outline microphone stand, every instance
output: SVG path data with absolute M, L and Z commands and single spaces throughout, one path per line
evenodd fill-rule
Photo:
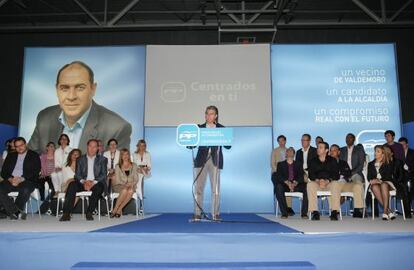
M 216 179 L 215 192 L 215 196 L 217 196 L 217 204 L 219 204 L 216 207 L 219 213 L 220 208 L 220 154 L 221 146 L 217 146 L 217 151 L 216 162 L 217 160 L 216 167 L 216 174 L 215 172 Z M 213 221 L 218 222 L 220 222 L 220 220 L 215 220 L 213 216 Z M 214 213 L 215 208 L 214 210 L 213 208 L 213 215 L 215 214 L 219 214 L 218 213 Z M 216 201 L 216 198 L 214 198 L 215 199 Z

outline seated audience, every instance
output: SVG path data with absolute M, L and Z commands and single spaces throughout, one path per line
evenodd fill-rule
M 401 137 L 398 141 L 403 147 L 405 155 L 403 156 L 405 157 L 403 161 L 404 162 L 403 166 L 404 172 L 404 182 L 409 183 L 410 185 L 409 201 L 408 205 L 411 207 L 412 200 L 414 196 L 414 150 L 409 148 L 408 139 L 404 137 Z
M 78 159 L 82 154 L 80 149 L 72 149 L 68 156 L 65 166 L 62 171 L 63 178 L 63 182 L 61 187 L 61 191 L 65 193 L 66 193 L 68 187 L 71 182 L 75 181 L 76 165 Z
M 75 201 L 76 193 L 83 191 L 91 191 L 92 193 L 89 199 L 89 204 L 86 213 L 86 218 L 89 222 L 93 220 L 93 211 L 96 209 L 98 201 L 105 190 L 107 190 L 106 186 L 107 168 L 107 159 L 101 155 L 98 154 L 98 141 L 95 139 L 90 139 L 87 144 L 87 153 L 83 155 L 77 160 L 75 176 L 75 180 L 69 184 L 66 192 L 64 205 L 63 208 L 63 214 L 60 221 L 69 221 L 71 218 L 71 214 L 73 210 Z
M 391 220 L 395 219 L 395 214 L 390 210 L 389 205 L 389 190 L 396 190 L 396 187 L 400 181 L 398 178 L 403 176 L 398 172 L 398 165 L 393 161 L 392 154 L 390 148 L 380 145 L 376 145 L 375 148 L 375 158 L 368 165 L 368 181 L 369 181 L 371 190 L 378 201 L 383 207 L 384 213 L 383 211 L 382 218 L 384 220 Z
M 5 150 L 3 151 L 2 158 L 3 162 L 4 162 L 8 154 L 12 152 L 15 152 L 14 142 L 14 138 L 12 139 L 8 139 L 5 143 Z
M 355 145 L 355 135 L 351 133 L 346 135 L 346 146 L 340 149 L 340 159 L 346 162 L 351 170 L 351 174 L 350 179 L 353 183 L 358 183 L 362 184 L 365 182 L 363 172 L 365 161 L 365 150 L 361 144 Z
M 394 158 L 399 160 L 402 161 L 406 158 L 404 158 L 405 156 L 403 146 L 399 143 L 394 141 L 395 137 L 395 132 L 391 130 L 387 130 L 384 134 L 386 142 L 387 143 L 383 145 L 386 146 L 387 146 L 392 150 Z
M 103 155 L 105 151 L 105 149 L 103 141 L 99 139 L 97 139 L 98 145 L 98 154 Z
M 308 206 L 307 194 L 306 189 L 306 184 L 303 177 L 304 174 L 302 165 L 294 161 L 295 152 L 294 148 L 291 147 L 286 150 L 286 160 L 278 163 L 277 170 L 272 176 L 272 180 L 276 186 L 276 195 L 282 215 L 280 216 L 283 218 L 288 218 L 288 211 L 286 199 L 285 192 L 299 192 L 303 193 L 302 208 L 301 218 L 307 218 Z
M 30 199 L 31 194 L 35 188 L 38 182 L 38 178 L 41 170 L 41 162 L 38 154 L 27 148 L 26 141 L 23 137 L 17 137 L 14 141 L 14 146 L 16 151 L 8 154 L 2 168 L 1 176 L 4 180 L 0 184 L 0 204 L 4 207 L 6 212 L 12 220 L 17 218 L 26 219 L 26 215 L 24 210 L 26 202 Z M 8 192 L 18 192 L 19 194 L 14 202 L 8 198 Z
M 324 140 L 321 136 L 317 136 L 316 138 L 315 136 L 315 147 L 317 147 L 319 143 L 324 142 Z
M 40 194 L 41 200 L 44 201 L 45 199 L 45 184 L 48 183 L 49 188 L 51 191 L 50 196 L 53 197 L 55 192 L 53 184 L 51 179 L 51 175 L 55 170 L 55 162 L 54 158 L 55 150 L 55 145 L 53 142 L 49 142 L 46 147 L 46 152 L 45 152 L 40 156 L 41 164 L 41 173 L 39 179 L 39 184 L 38 186 Z
M 128 149 L 125 148 L 121 150 L 119 163 L 116 167 L 115 172 L 115 179 L 112 183 L 112 188 L 113 192 L 120 194 L 117 199 L 116 204 L 111 214 L 111 218 L 117 217 L 118 219 L 122 214 L 122 210 L 127 204 L 131 200 L 132 196 L 137 189 L 137 185 L 139 181 L 139 168 L 136 164 L 131 161 L 131 157 L 130 153 Z
M 54 186 L 55 192 L 61 192 L 61 188 L 63 183 L 63 177 L 62 170 L 65 166 L 66 161 L 69 154 L 72 149 L 69 145 L 70 141 L 69 137 L 65 134 L 61 134 L 59 138 L 58 143 L 59 147 L 55 150 L 55 172 L 51 174 L 52 181 Z
M 305 182 L 308 182 L 308 174 L 309 176 L 308 170 L 309 164 L 312 159 L 316 157 L 317 157 L 317 153 L 316 148 L 315 148 L 310 145 L 311 137 L 309 134 L 303 134 L 301 140 L 301 142 L 302 148 L 297 151 L 295 161 L 301 164 L 302 164 L 304 171 L 304 176 Z
M 142 139 L 138 141 L 137 145 L 137 149 L 135 153 L 133 155 L 133 162 L 138 165 L 139 169 L 138 168 L 139 173 L 144 175 L 145 176 L 149 176 L 151 171 L 151 156 L 149 152 L 147 150 L 147 145 L 145 140 Z
M 348 163 L 346 161 L 339 159 L 340 154 L 340 150 L 339 145 L 333 144 L 330 149 L 330 156 L 335 159 L 338 165 L 339 169 L 339 174 L 340 178 L 339 178 L 338 182 L 342 184 L 341 192 L 353 192 L 353 201 L 354 205 L 353 218 L 362 218 L 363 216 L 362 210 L 364 206 L 363 204 L 364 200 L 364 188 L 362 182 L 358 181 L 352 182 L 352 171 L 349 167 Z
M 271 155 L 271 164 L 272 174 L 277 171 L 277 167 L 279 162 L 286 160 L 286 150 L 287 152 L 286 143 L 286 138 L 284 135 L 280 135 L 277 137 L 278 147 L 273 149 Z
M 277 141 L 279 146 L 276 148 L 272 150 L 271 157 L 272 180 L 274 189 L 274 196 L 276 196 L 276 184 L 274 180 L 273 174 L 277 171 L 277 167 L 279 162 L 286 160 L 286 138 L 284 135 L 280 135 L 277 137 Z M 285 199 L 287 200 L 287 201 L 288 209 L 287 207 L 288 214 L 293 216 L 295 214 L 292 208 L 291 209 L 292 201 L 290 197 L 289 197 Z
M 111 183 L 114 179 L 115 175 L 115 169 L 119 162 L 120 151 L 118 150 L 117 149 L 118 143 L 116 139 L 110 139 L 107 144 L 108 148 L 108 151 L 104 152 L 104 157 L 106 157 L 108 161 L 107 170 L 108 168 L 108 185 L 109 189 L 111 187 Z
M 339 178 L 339 168 L 337 163 L 334 158 L 328 156 L 329 146 L 326 142 L 318 143 L 317 153 L 317 157 L 312 159 L 309 164 L 309 179 L 310 181 L 307 185 L 307 189 L 309 204 L 309 210 L 312 214 L 310 219 L 315 220 L 320 220 L 320 215 L 318 209 L 318 204 L 317 191 L 323 190 L 323 191 L 327 190 L 331 192 L 331 201 L 332 205 L 330 205 L 331 211 L 330 220 L 338 220 L 338 216 L 340 205 L 340 196 L 342 185 L 338 182 Z

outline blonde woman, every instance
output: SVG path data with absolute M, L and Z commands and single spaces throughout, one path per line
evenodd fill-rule
M 395 219 L 395 215 L 391 211 L 389 207 L 389 190 L 395 190 L 398 182 L 398 180 L 395 174 L 394 161 L 393 163 L 392 153 L 389 148 L 378 144 L 375 148 L 375 158 L 368 165 L 368 180 L 370 184 L 371 190 L 378 201 L 383 207 L 384 211 L 382 215 L 382 220 L 391 220 Z
M 120 157 L 118 165 L 115 168 L 115 181 L 112 182 L 112 191 L 119 194 L 115 205 L 110 216 L 112 218 L 118 218 L 122 215 L 122 210 L 127 204 L 131 200 L 132 196 L 136 190 L 139 177 L 139 168 L 136 164 L 131 161 L 131 155 L 128 149 L 125 148 L 120 151 Z
M 133 155 L 133 162 L 138 165 L 139 169 L 139 172 L 145 176 L 149 176 L 151 171 L 151 156 L 149 152 L 147 150 L 147 145 L 145 140 L 142 139 L 138 141 L 137 145 L 137 149 L 135 153 Z

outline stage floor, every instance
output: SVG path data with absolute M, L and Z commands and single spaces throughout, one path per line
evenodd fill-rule
M 249 219 L 250 223 L 235 224 L 202 222 L 197 224 L 188 222 L 189 214 L 163 214 L 161 215 L 148 215 L 143 219 L 138 220 L 132 215 L 124 216 L 119 219 L 109 220 L 105 217 L 100 220 L 88 221 L 75 214 L 71 222 L 59 222 L 54 216 L 30 217 L 25 221 L 0 220 L 0 255 L 2 259 L 1 269 L 69 269 L 78 262 L 139 263 L 189 263 L 195 265 L 201 262 L 210 263 L 308 261 L 315 265 L 317 270 L 348 270 L 352 269 L 377 270 L 388 269 L 413 270 L 412 249 L 414 245 L 414 220 L 403 221 L 400 217 L 393 221 L 387 221 L 366 219 L 362 220 L 344 216 L 344 221 L 332 222 L 326 216 L 317 222 L 291 217 L 286 220 L 275 219 L 274 215 L 258 215 L 248 214 L 222 215 L 230 220 L 241 220 Z M 199 232 L 204 228 L 208 232 Z
M 106 217 L 102 217 L 100 222 L 96 216 L 94 221 L 87 221 L 82 218 L 80 214 L 74 214 L 71 222 L 59 222 L 57 218 L 53 216 L 43 215 L 41 219 L 36 215 L 33 217 L 29 215 L 26 221 L 13 221 L 6 219 L 0 220 L 0 232 L 89 232 L 94 231 L 109 232 L 158 233 L 203 233 L 203 227 L 207 227 L 205 223 L 195 224 L 188 222 L 191 214 L 150 214 L 137 219 L 135 215 L 127 215 L 117 219 L 109 219 Z M 253 218 L 248 214 L 245 219 L 242 213 L 234 215 L 223 215 L 224 219 L 233 221 L 244 220 L 251 222 L 259 221 L 257 223 L 253 223 L 250 230 L 249 226 L 245 226 L 239 230 L 231 230 L 231 226 L 237 226 L 240 224 L 222 224 L 223 226 L 217 230 L 207 230 L 206 233 L 293 233 L 316 234 L 341 233 L 414 233 L 414 219 L 408 219 L 404 221 L 400 215 L 394 221 L 384 221 L 379 218 L 372 220 L 371 218 L 357 219 L 348 216 L 344 216 L 342 221 L 330 221 L 327 216 L 322 216 L 320 221 L 303 220 L 298 216 L 290 217 L 287 219 L 280 219 L 271 214 L 262 214 L 256 215 L 274 223 L 275 227 L 279 224 L 284 226 L 292 230 L 280 229 L 267 229 L 273 224 L 264 222 L 262 225 L 260 220 Z M 140 231 L 138 226 L 132 232 L 130 228 L 137 222 L 143 220 L 151 229 L 145 227 Z M 164 215 L 163 220 L 148 222 L 154 218 L 159 218 Z M 120 225 L 126 225 L 122 227 L 115 228 Z M 158 225 L 158 229 L 153 227 Z
M 304 220 L 297 216 L 290 217 L 286 219 L 277 218 L 273 215 L 266 214 L 261 216 L 270 220 L 274 221 L 298 231 L 308 234 L 317 234 L 340 233 L 414 233 L 414 219 L 409 219 L 403 220 L 402 216 L 398 216 L 394 221 L 384 221 L 380 218 L 375 218 L 373 221 L 372 218 L 367 218 L 361 219 L 348 216 L 344 216 L 343 220 L 335 221 L 330 221 L 329 216 L 322 216 L 320 221 L 316 221 Z

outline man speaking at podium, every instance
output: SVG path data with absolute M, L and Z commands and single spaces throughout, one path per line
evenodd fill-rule
M 212 219 L 215 221 L 221 221 L 219 210 L 220 206 L 220 170 L 223 169 L 223 156 L 221 146 L 200 146 L 194 161 L 195 181 L 195 193 L 194 212 L 193 221 L 200 221 L 202 217 L 201 215 L 203 210 L 203 202 L 204 190 L 207 177 L 207 173 L 209 175 L 211 187 L 212 205 Z M 218 109 L 214 106 L 208 106 L 205 111 L 205 123 L 198 126 L 201 128 L 223 128 L 224 126 L 218 123 Z M 223 146 L 227 149 L 231 149 L 231 146 Z

